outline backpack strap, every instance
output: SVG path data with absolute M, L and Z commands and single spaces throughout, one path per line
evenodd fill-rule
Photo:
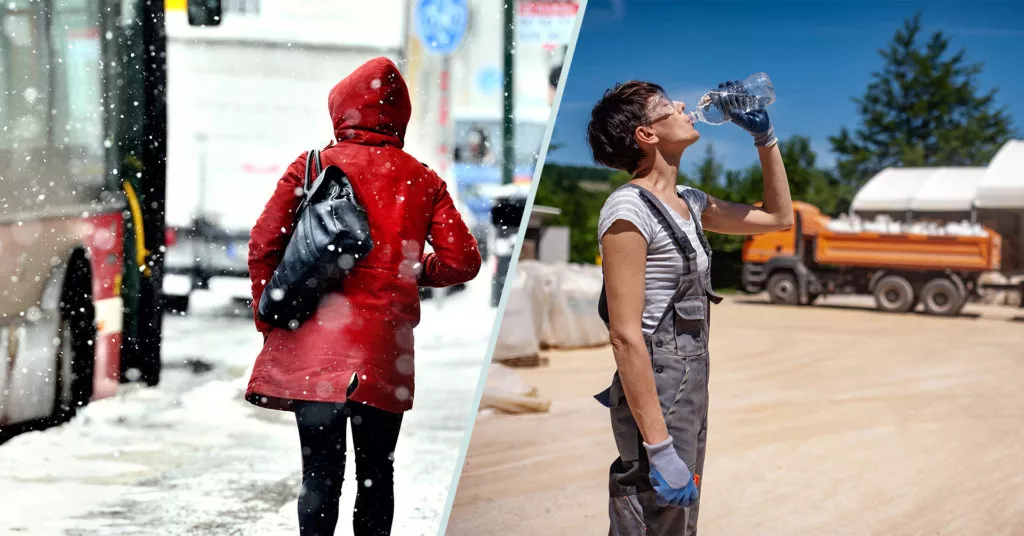
M 320 151 L 317 149 L 312 149 L 307 154 L 305 168 L 303 188 L 304 194 L 308 194 L 312 185 L 312 183 L 322 172 L 322 167 L 320 155 Z
M 295 211 L 294 218 L 297 222 L 299 215 L 309 203 L 312 192 L 313 182 L 322 172 L 321 165 L 320 150 L 314 149 L 307 153 L 304 170 L 303 187 L 303 197 Z

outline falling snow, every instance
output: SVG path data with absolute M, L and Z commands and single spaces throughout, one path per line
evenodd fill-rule
M 25 433 L 0 446 L 0 529 L 17 534 L 75 534 L 85 536 L 152 534 L 295 534 L 295 501 L 299 477 L 297 436 L 292 415 L 255 408 L 240 398 L 262 338 L 253 329 L 251 311 L 214 292 L 194 293 L 191 314 L 164 318 L 164 377 L 156 389 L 123 384 L 116 396 L 92 403 L 68 424 L 40 432 Z M 123 183 L 138 188 L 142 210 L 164 209 L 145 195 L 151 165 L 168 163 L 168 222 L 185 236 L 197 231 L 197 222 L 172 223 L 177 207 L 191 215 L 201 210 L 191 197 L 176 205 L 174 194 L 200 190 L 196 182 L 176 182 L 173 170 L 197 182 L 197 147 L 172 136 L 166 141 L 146 129 L 155 100 L 138 89 L 145 65 L 156 65 L 165 54 L 137 39 L 136 2 L 110 2 L 103 21 L 88 21 L 66 13 L 49 20 L 41 35 L 30 16 L 8 14 L 3 21 L 4 52 L 41 61 L 8 61 L 0 67 L 5 93 L 0 134 L 13 155 L 0 176 L 0 213 L 21 215 L 71 205 L 80 218 L 98 218 L 124 207 Z M 424 302 L 415 351 L 398 357 L 396 371 L 417 377 L 416 408 L 406 417 L 396 459 L 397 506 L 394 534 L 435 534 L 481 369 L 493 321 L 489 269 L 456 296 Z M 243 189 L 233 180 L 210 181 L 222 187 L 201 194 L 212 199 L 209 216 L 225 229 L 248 232 L 255 217 L 240 206 L 261 207 L 282 170 L 268 165 L 263 183 L 246 175 Z M 60 267 L 68 246 L 59 240 L 62 230 L 29 217 L 3 230 L 0 256 L 32 247 L 38 258 L 18 257 L 15 262 Z M 94 264 L 122 264 L 119 229 L 82 224 L 81 233 L 91 236 Z M 276 146 L 313 138 L 311 124 L 302 124 L 284 144 L 281 137 L 251 148 L 246 158 L 276 160 Z M 415 278 L 420 272 L 423 243 L 403 242 L 400 277 Z M 319 320 L 327 327 L 361 321 L 343 296 L 331 295 L 333 315 Z M 431 155 L 439 134 L 430 127 L 406 141 L 413 154 Z M 44 280 L 39 273 L 5 273 L 0 296 L 8 296 L 11 288 Z M 357 481 L 349 464 L 342 509 L 351 512 L 355 488 L 374 486 L 372 479 Z M 262 134 L 279 134 L 258 120 L 279 117 L 259 107 L 245 111 Z M 245 243 L 213 246 L 223 255 L 245 264 Z M 30 0 L 7 2 L 8 11 L 28 11 L 51 3 Z M 321 397 L 344 390 L 346 386 L 320 381 L 310 387 Z M 418 88 L 413 96 L 418 113 L 437 93 Z M 171 125 L 186 125 L 189 139 L 198 127 L 172 111 Z M 36 306 L 18 312 L 27 321 L 39 321 L 45 313 Z M 352 126 L 364 119 L 358 109 L 345 110 L 343 120 Z M 409 388 L 397 386 L 392 393 L 401 402 L 412 398 Z M 130 382 L 142 379 L 143 371 L 131 367 L 123 373 Z M 169 152 L 157 162 L 141 155 L 151 149 Z M 312 86 L 307 69 L 286 73 Z M 357 259 L 341 254 L 338 266 L 350 270 Z M 209 109 L 210 101 L 188 101 L 188 110 Z M 134 228 L 130 209 L 122 210 L 126 230 Z M 181 259 L 199 261 L 194 251 L 186 250 Z M 493 135 L 493 118 L 487 118 L 482 127 Z M 159 247 L 170 258 L 179 252 L 173 247 Z M 516 129 L 538 140 L 531 126 Z M 343 517 L 339 530 L 348 535 L 350 525 Z M 100 281 L 97 287 L 109 291 L 113 281 Z M 400 337 L 411 351 L 412 333 Z M 273 290 L 270 299 L 283 300 L 283 291 Z M 374 79 L 369 89 L 381 90 L 382 80 Z M 430 123 L 432 110 L 416 121 Z M 42 340 L 58 347 L 61 337 Z M 139 273 L 155 266 L 150 258 Z M 251 84 L 249 75 L 236 78 Z M 314 106 L 322 113 L 322 98 Z

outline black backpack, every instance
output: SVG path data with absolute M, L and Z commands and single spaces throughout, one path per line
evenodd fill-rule
M 293 330 L 315 313 L 321 301 L 330 290 L 339 288 L 341 282 L 349 270 L 372 250 L 373 246 L 365 210 L 355 197 L 350 181 L 340 168 L 332 165 L 321 171 L 320 152 L 313 149 L 307 154 L 303 187 L 304 197 L 297 209 L 292 234 L 280 262 L 263 292 L 257 309 L 258 319 L 273 326 Z

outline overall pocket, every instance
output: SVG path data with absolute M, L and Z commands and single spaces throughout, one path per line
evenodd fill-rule
M 637 495 L 625 495 L 610 498 L 610 525 L 609 536 L 641 536 L 649 533 Z
M 674 304 L 675 314 L 675 336 L 678 355 L 683 356 L 697 355 L 706 351 L 707 347 L 707 335 L 705 330 L 706 318 L 706 299 L 702 296 L 692 296 L 682 298 Z

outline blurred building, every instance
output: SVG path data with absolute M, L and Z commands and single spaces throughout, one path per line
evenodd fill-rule
M 468 24 L 462 44 L 449 56 L 432 55 L 421 43 L 413 25 L 409 29 L 406 74 L 415 90 L 413 127 L 409 132 L 408 148 L 442 174 L 474 222 L 474 231 L 486 256 L 494 238 L 490 230 L 490 212 L 502 181 L 503 153 L 504 7 L 504 0 L 466 0 L 469 8 Z M 550 118 L 549 79 L 551 69 L 563 62 L 578 10 L 578 1 L 548 0 L 544 1 L 521 1 L 517 3 L 514 63 L 514 182 L 525 185 L 531 182 Z M 448 92 L 442 91 L 447 81 Z

